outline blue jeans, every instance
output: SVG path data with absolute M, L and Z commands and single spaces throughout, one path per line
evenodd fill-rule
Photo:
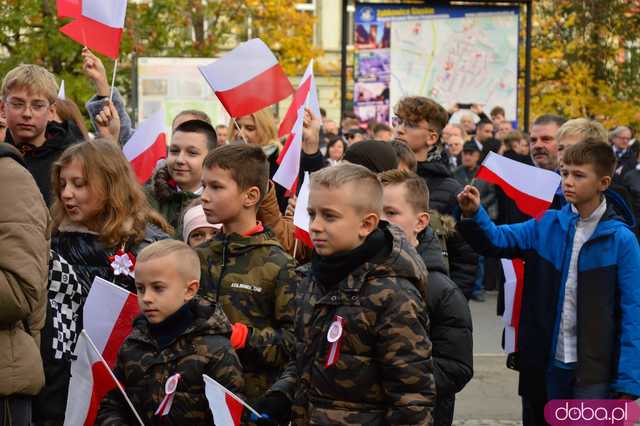
M 562 368 L 552 365 L 550 365 L 547 371 L 547 394 L 548 400 L 565 399 L 610 399 L 611 395 L 608 383 L 587 385 L 577 387 L 575 384 L 575 370 Z

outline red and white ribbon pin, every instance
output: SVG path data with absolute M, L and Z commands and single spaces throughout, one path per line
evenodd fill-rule
M 327 340 L 330 344 L 326 362 L 325 367 L 326 368 L 330 367 L 338 361 L 340 356 L 340 350 L 343 336 L 345 320 L 340 316 L 335 315 L 333 322 L 330 327 L 327 334 Z
M 177 387 L 179 381 L 181 376 L 178 372 L 174 376 L 169 377 L 165 385 L 165 396 L 159 406 L 154 415 L 166 416 L 165 415 L 169 414 L 175 394 Z

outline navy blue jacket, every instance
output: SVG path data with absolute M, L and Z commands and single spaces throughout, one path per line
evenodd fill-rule
M 581 249 L 578 262 L 577 307 L 577 346 L 576 386 L 610 383 L 612 391 L 640 396 L 640 247 L 631 229 L 635 222 L 630 210 L 619 208 L 624 203 L 614 194 L 607 194 L 607 209 L 591 237 Z M 550 210 L 538 221 L 533 219 L 519 224 L 496 226 L 481 207 L 474 218 L 460 220 L 458 229 L 473 248 L 482 254 L 508 258 L 521 257 L 527 254 L 536 258 L 534 263 L 536 279 L 527 282 L 540 288 L 536 295 L 548 301 L 542 311 L 530 318 L 521 317 L 520 330 L 527 332 L 519 334 L 518 343 L 521 353 L 520 370 L 530 368 L 544 371 L 555 353 L 565 287 L 578 215 L 572 212 L 570 204 L 559 210 Z M 536 322 L 526 325 L 528 319 Z M 623 218 L 617 211 L 625 212 Z

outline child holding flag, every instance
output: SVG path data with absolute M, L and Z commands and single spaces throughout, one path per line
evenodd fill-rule
M 544 287 L 545 291 L 539 293 L 553 312 L 540 327 L 540 334 L 527 337 L 546 361 L 546 383 L 547 399 L 576 399 L 637 398 L 640 394 L 640 293 L 636 278 L 640 272 L 640 247 L 630 227 L 634 220 L 629 214 L 620 217 L 615 208 L 619 201 L 604 194 L 611 182 L 616 160 L 611 148 L 598 138 L 587 139 L 565 149 L 562 156 L 562 188 L 568 203 L 560 210 L 549 210 L 538 220 L 532 219 L 521 224 L 495 226 L 481 206 L 478 189 L 469 185 L 457 196 L 464 218 L 458 225 L 459 229 L 476 250 L 484 254 L 513 258 L 530 252 L 539 258 L 535 272 L 538 278 L 528 284 Z
M 165 240 L 149 245 L 139 254 L 136 266 L 136 286 L 139 307 L 143 314 L 135 320 L 133 330 L 119 351 L 115 374 L 145 424 L 188 424 L 192 426 L 207 426 L 214 423 L 204 391 L 205 384 L 201 375 L 207 374 L 235 393 L 241 391 L 243 386 L 242 369 L 238 358 L 230 344 L 231 325 L 219 307 L 196 297 L 199 286 L 200 273 L 198 256 L 186 243 L 173 240 Z M 118 389 L 114 389 L 102 401 L 96 424 L 103 426 L 136 424 L 133 414 Z

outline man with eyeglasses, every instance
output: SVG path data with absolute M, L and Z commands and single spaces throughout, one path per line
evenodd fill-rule
M 8 131 L 6 132 L 5 141 L 17 147 L 22 154 L 27 168 L 34 178 L 47 205 L 51 204 L 50 194 L 51 190 L 50 174 L 52 165 L 66 148 L 74 142 L 74 138 L 68 127 L 68 123 L 56 123 L 52 121 L 54 114 L 54 105 L 57 97 L 58 87 L 54 76 L 48 71 L 40 66 L 27 64 L 18 66 L 7 73 L 2 83 L 0 91 L 0 114 L 5 117 Z

